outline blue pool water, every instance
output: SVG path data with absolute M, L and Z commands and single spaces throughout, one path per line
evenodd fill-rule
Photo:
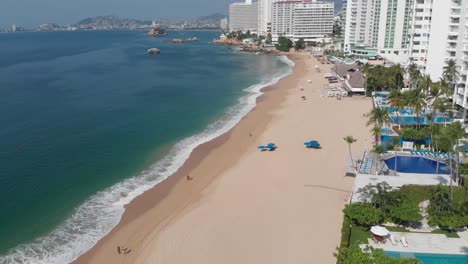
M 407 258 L 416 258 L 422 261 L 426 264 L 467 264 L 468 262 L 468 255 L 460 255 L 438 254 L 430 254 L 416 253 L 412 253 L 396 252 L 386 251 L 385 253 L 391 257 L 402 258 L 406 257 Z
M 395 124 L 407 125 L 426 124 L 427 124 L 429 120 L 425 117 L 424 116 L 420 116 L 419 118 L 415 116 L 391 116 L 391 118 Z M 451 118 L 437 117 L 432 120 L 433 123 L 437 123 L 441 124 L 446 123 L 451 123 L 453 120 Z
M 398 156 L 396 162 L 396 171 L 404 173 L 408 173 L 431 174 L 448 174 L 448 168 L 446 164 L 439 162 L 439 167 L 437 172 L 437 161 L 430 159 L 422 157 Z M 393 158 L 386 159 L 385 162 L 388 168 L 395 171 L 395 157 L 391 157 Z

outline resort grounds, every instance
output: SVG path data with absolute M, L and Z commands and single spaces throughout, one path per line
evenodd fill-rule
M 340 243 L 344 206 L 349 200 L 355 178 L 345 176 L 349 159 L 348 146 L 342 138 L 351 135 L 358 140 L 352 146 L 353 153 L 357 158 L 366 149 L 372 148 L 372 138 L 364 115 L 372 109 L 371 99 L 365 97 L 333 98 L 320 96 L 320 92 L 328 84 L 323 74 L 329 72 L 332 65 L 322 64 L 305 53 L 291 53 L 289 57 L 296 63 L 292 74 L 282 79 L 275 85 L 265 89 L 265 95 L 259 98 L 257 106 L 234 128 L 226 134 L 195 149 L 188 161 L 176 174 L 126 205 L 126 211 L 119 225 L 87 253 L 78 259 L 75 263 L 253 263 L 337 263 L 333 254 Z M 321 149 L 306 149 L 303 143 L 314 139 L 320 142 Z M 256 147 L 274 142 L 278 148 L 274 151 L 260 151 Z M 117 246 L 129 250 L 129 254 L 118 254 Z M 319 65 L 321 72 L 315 70 L 314 65 Z

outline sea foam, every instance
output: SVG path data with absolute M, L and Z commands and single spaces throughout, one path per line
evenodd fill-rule
M 68 263 L 76 259 L 94 246 L 99 240 L 110 232 L 119 222 L 124 212 L 124 205 L 128 204 L 131 200 L 175 173 L 189 157 L 191 152 L 199 145 L 209 141 L 227 132 L 232 128 L 249 112 L 255 107 L 257 98 L 263 94 L 260 89 L 277 83 L 280 79 L 292 73 L 293 62 L 285 56 L 279 56 L 278 59 L 290 66 L 286 71 L 280 73 L 274 78 L 249 87 L 245 89 L 246 95 L 240 98 L 238 104 L 228 109 L 218 120 L 211 124 L 202 132 L 187 138 L 177 143 L 164 158 L 157 162 L 148 169 L 135 176 L 114 185 L 98 193 L 91 197 L 75 210 L 71 217 L 46 236 L 38 238 L 30 243 L 21 245 L 11 250 L 5 255 L 0 257 L 0 264 L 27 264 L 31 263 L 38 264 L 59 264 Z

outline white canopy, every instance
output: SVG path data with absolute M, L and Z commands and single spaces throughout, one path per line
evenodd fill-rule
M 390 233 L 389 232 L 385 227 L 379 226 L 372 226 L 370 231 L 375 235 L 380 236 L 386 236 Z

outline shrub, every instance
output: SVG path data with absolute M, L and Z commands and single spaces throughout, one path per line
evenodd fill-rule
M 381 223 L 383 219 L 383 215 L 381 210 L 374 208 L 371 204 L 355 203 L 346 206 L 344 210 L 345 215 L 354 221 L 360 224 L 367 225 L 372 225 L 376 224 Z
M 419 214 L 419 209 L 418 204 L 409 201 L 405 201 L 397 205 L 391 206 L 389 211 L 390 211 L 391 218 L 397 223 L 403 224 L 404 223 L 413 222 L 417 222 L 422 220 L 422 217 L 420 213 Z
M 349 241 L 351 233 L 351 221 L 348 217 L 344 216 L 343 218 L 343 222 L 341 232 L 341 240 L 340 247 L 348 247 L 349 245 Z

